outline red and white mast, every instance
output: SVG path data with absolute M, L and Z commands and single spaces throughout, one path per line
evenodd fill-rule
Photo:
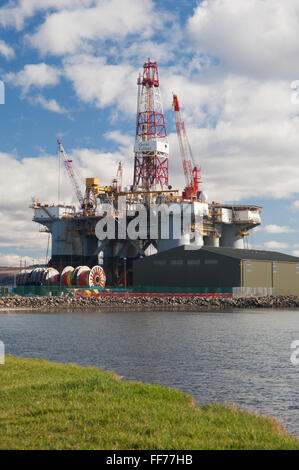
M 143 75 L 140 75 L 137 82 L 138 86 L 137 117 L 135 147 L 134 178 L 133 185 L 135 189 L 140 188 L 144 190 L 157 189 L 165 189 L 168 185 L 168 165 L 169 147 L 159 85 L 159 79 L 157 62 L 151 62 L 149 58 L 144 64 Z
M 119 163 L 116 176 L 112 181 L 112 186 L 115 191 L 119 193 L 120 192 L 122 191 L 122 179 L 123 175 L 122 168 L 122 164 L 120 161 Z

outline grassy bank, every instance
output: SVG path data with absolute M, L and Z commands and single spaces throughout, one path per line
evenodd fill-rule
M 23 359 L 7 356 L 5 365 L 0 365 L 0 421 L 1 425 L 0 442 L 0 449 L 299 449 L 299 441 L 284 433 L 276 422 L 269 418 L 262 418 L 239 410 L 218 405 L 212 405 L 197 409 L 193 404 L 191 397 L 181 392 L 163 387 L 119 380 L 113 373 L 105 373 L 96 369 L 52 363 L 42 360 Z

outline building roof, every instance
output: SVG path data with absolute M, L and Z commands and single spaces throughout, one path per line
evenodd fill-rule
M 256 210 L 260 212 L 264 211 L 263 210 L 263 207 L 255 205 L 242 205 L 234 204 L 216 203 L 212 203 L 211 205 L 216 208 L 221 208 L 236 209 L 251 210 L 255 211 Z
M 245 249 L 238 249 L 226 247 L 218 247 L 202 246 L 201 248 L 193 250 L 188 249 L 186 245 L 180 245 L 180 246 L 156 253 L 156 254 L 148 256 L 139 260 L 137 258 L 136 262 L 158 258 L 170 258 L 179 254 L 188 258 L 196 258 L 196 255 L 206 252 L 220 256 L 224 256 L 236 259 L 270 261 L 299 263 L 299 257 L 297 257 L 283 253 L 272 251 L 261 250 Z
M 240 249 L 221 247 L 211 247 L 205 246 L 201 248 L 201 249 L 209 252 L 234 258 L 241 259 L 269 260 L 272 261 L 297 262 L 299 262 L 299 258 L 294 256 L 283 253 L 272 251 L 259 250 L 245 249 Z

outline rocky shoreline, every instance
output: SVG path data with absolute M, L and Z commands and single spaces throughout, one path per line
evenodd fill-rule
M 170 296 L 143 297 L 139 296 L 121 297 L 115 296 L 91 298 L 51 297 L 23 297 L 19 296 L 9 297 L 0 297 L 0 311 L 21 310 L 36 310 L 43 311 L 54 310 L 58 311 L 63 310 L 100 310 L 105 308 L 136 310 L 153 309 L 157 310 L 170 309 L 193 310 L 206 310 L 235 309 L 277 308 L 281 309 L 290 308 L 299 308 L 299 297 L 295 296 L 276 296 L 260 297 L 208 298 L 196 296 Z

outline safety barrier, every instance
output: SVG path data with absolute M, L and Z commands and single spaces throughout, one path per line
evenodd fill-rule
M 209 286 L 205 287 L 198 287 L 192 286 L 194 287 L 170 286 L 133 286 L 131 290 L 135 293 L 141 292 L 142 293 L 154 293 L 181 294 L 228 294 L 226 293 L 232 294 L 233 287 L 213 287 Z
M 11 288 L 7 286 L 3 286 L 1 287 L 0 288 L 0 296 L 9 296 L 11 292 Z
M 12 292 L 14 295 L 27 296 L 62 296 L 66 295 L 67 290 L 65 287 L 55 286 L 47 286 L 28 285 L 24 285 L 20 286 L 14 287 Z
M 126 289 L 126 288 L 109 287 L 105 289 L 102 289 L 98 287 L 80 288 L 69 288 L 62 286 L 52 286 L 22 285 L 14 288 L 12 293 L 15 295 L 26 296 L 58 296 L 81 297 L 116 296 L 123 297 L 160 297 L 158 296 L 187 297 L 197 296 L 204 297 L 232 297 L 232 288 L 186 288 L 180 287 L 174 288 L 160 287 L 160 288 L 149 286 L 143 288 L 139 286 Z
M 233 297 L 252 297 L 250 296 L 259 297 L 271 296 L 275 295 L 276 288 L 264 287 L 235 287 L 232 289 Z

